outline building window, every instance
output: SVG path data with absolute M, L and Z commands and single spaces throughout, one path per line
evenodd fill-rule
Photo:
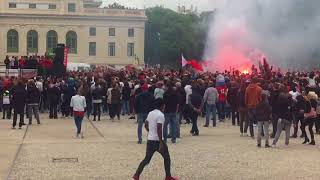
M 134 37 L 134 29 L 128 29 L 128 37 Z
M 51 30 L 51 32 L 50 30 L 47 34 L 47 52 L 52 53 L 54 48 L 56 48 L 58 40 L 58 36 L 56 31 Z
M 9 3 L 9 8 L 16 8 L 16 3 Z
M 56 9 L 56 4 L 49 4 L 48 9 Z
M 72 31 L 69 31 L 66 35 L 66 45 L 69 49 L 69 53 L 73 54 L 77 54 L 77 36 L 76 32 Z
M 76 4 L 74 3 L 68 3 L 68 12 L 76 12 Z
M 115 36 L 115 28 L 109 28 L 109 36 Z
M 8 31 L 7 36 L 7 52 L 18 52 L 19 48 L 19 39 L 18 32 L 16 30 L 12 29 Z
M 108 56 L 115 56 L 115 42 L 111 42 L 109 43 L 108 44 Z
M 89 42 L 89 56 L 96 56 L 96 42 Z
M 28 32 L 27 35 L 27 52 L 30 53 L 38 53 L 38 35 L 37 31 L 32 30 Z
M 29 5 L 30 10 L 31 9 L 35 9 L 36 8 L 36 4 L 32 3 L 30 4 Z
M 128 43 L 127 52 L 128 56 L 130 57 L 134 56 L 134 43 Z
M 96 36 L 96 28 L 94 27 L 90 27 L 89 31 L 89 35 L 92 36 Z

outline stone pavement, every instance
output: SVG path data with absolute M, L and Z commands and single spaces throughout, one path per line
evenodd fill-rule
M 104 116 L 101 122 L 84 122 L 85 139 L 75 139 L 73 119 L 63 119 L 51 120 L 45 115 L 41 115 L 42 125 L 25 126 L 22 130 L 10 130 L 11 121 L 0 120 L 0 179 L 9 180 L 116 180 L 129 180 L 135 171 L 139 163 L 144 157 L 146 145 L 145 140 L 143 145 L 136 144 L 136 122 L 123 117 L 121 121 L 111 122 Z M 256 141 L 248 137 L 239 137 L 239 131 L 237 126 L 231 126 L 230 122 L 219 123 L 217 128 L 203 128 L 203 119 L 199 122 L 200 132 L 200 137 L 193 137 L 188 133 L 191 127 L 190 125 L 182 125 L 182 137 L 177 144 L 168 143 L 172 161 L 172 174 L 183 180 L 237 180 L 274 179 L 278 180 L 307 179 L 320 179 L 320 149 L 318 145 L 314 146 L 302 145 L 302 139 L 292 139 L 288 148 L 284 148 L 284 138 L 282 137 L 277 148 L 268 149 L 256 147 Z M 164 180 L 163 162 L 160 155 L 156 154 L 148 167 L 146 167 L 141 180 Z M 316 134 L 316 142 L 320 142 L 320 138 Z M 144 141 L 147 134 L 144 130 Z

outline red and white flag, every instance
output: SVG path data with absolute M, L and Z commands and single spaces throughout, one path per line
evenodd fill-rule
M 181 63 L 182 67 L 183 67 L 188 64 L 188 62 L 184 57 L 182 53 L 181 58 Z

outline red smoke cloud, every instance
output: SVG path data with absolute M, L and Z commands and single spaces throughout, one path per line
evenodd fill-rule
M 258 63 L 264 56 L 262 52 L 253 47 L 251 40 L 250 33 L 246 30 L 245 26 L 233 26 L 226 28 L 221 32 L 216 35 L 216 41 L 215 46 L 216 44 L 214 56 L 210 61 L 209 60 L 210 64 L 208 70 L 211 71 L 221 71 L 233 69 L 239 70 L 241 72 L 247 72 L 251 71 L 251 66 Z

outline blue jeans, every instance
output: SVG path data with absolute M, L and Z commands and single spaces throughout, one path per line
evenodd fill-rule
M 225 104 L 227 103 L 223 102 L 219 102 L 217 103 L 218 107 L 218 112 L 219 120 L 224 120 L 225 118 Z
M 138 134 L 138 141 L 141 142 L 142 142 L 142 128 L 145 121 L 147 119 L 148 113 L 139 113 L 137 114 L 138 128 L 137 132 Z
M 211 114 L 213 117 L 213 126 L 216 126 L 216 105 L 214 104 L 207 104 L 206 107 L 206 124 L 204 125 L 208 126 L 210 123 Z
M 129 111 L 129 100 L 123 100 L 122 105 L 123 103 L 122 111 L 122 113 L 123 115 L 128 114 L 129 115 L 130 114 Z
M 168 132 L 168 126 L 170 122 L 170 128 L 171 126 L 170 130 L 172 131 L 171 134 L 172 138 L 172 142 L 174 143 L 176 142 L 176 138 L 177 134 L 176 136 L 177 124 L 177 114 L 175 113 L 166 113 L 165 116 L 165 120 L 164 124 L 163 131 L 164 142 L 167 142 Z
M 77 134 L 80 134 L 81 133 L 81 129 L 83 118 L 84 117 L 74 116 L 75 123 L 77 130 Z
M 182 113 L 177 113 L 177 122 L 176 137 L 179 138 L 180 138 L 180 126 L 182 123 L 181 124 L 182 118 Z

